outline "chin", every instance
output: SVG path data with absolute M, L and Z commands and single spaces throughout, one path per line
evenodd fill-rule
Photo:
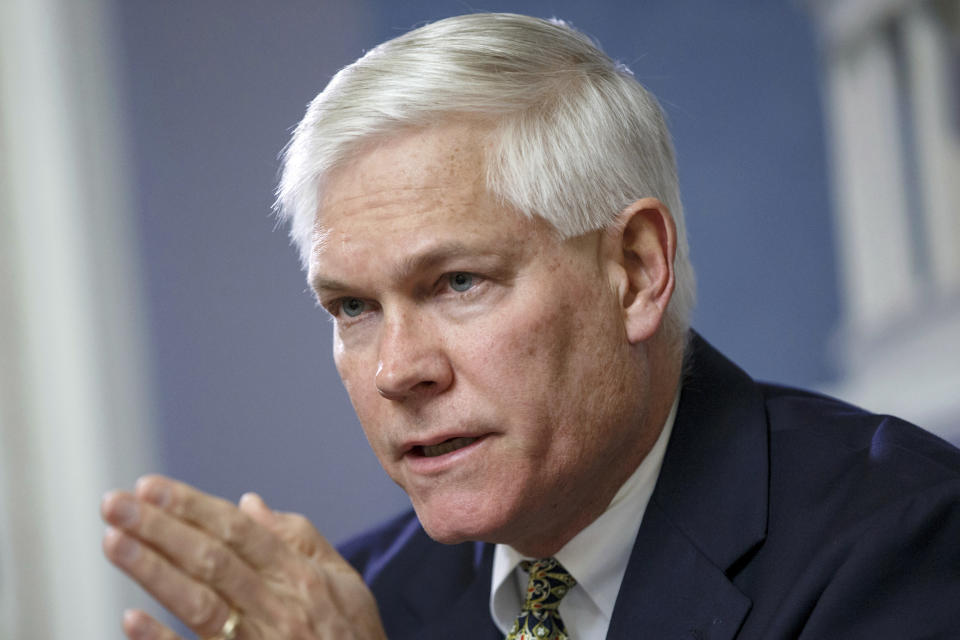
M 502 542 L 502 532 L 507 528 L 508 521 L 502 505 L 478 504 L 477 501 L 464 499 L 445 501 L 435 499 L 425 503 L 413 502 L 417 516 L 426 533 L 434 540 L 443 544 L 456 544 L 469 541 Z

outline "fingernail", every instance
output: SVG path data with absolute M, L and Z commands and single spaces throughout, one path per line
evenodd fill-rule
M 130 632 L 135 632 L 139 630 L 140 622 L 140 618 L 137 611 L 130 609 L 126 609 L 123 613 L 123 622 L 125 631 Z
M 240 504 L 249 503 L 256 503 L 263 504 L 262 498 L 257 494 L 253 492 L 247 492 L 242 495 L 240 499 Z
M 146 640 L 156 636 L 151 632 L 152 630 L 149 619 L 146 618 L 142 612 L 134 610 L 125 610 L 123 616 L 123 627 L 126 634 L 133 640 Z
M 137 504 L 133 499 L 126 497 L 119 497 L 113 504 L 110 510 L 110 521 L 115 525 L 126 528 L 132 527 L 138 521 L 139 510 Z
M 170 488 L 164 482 L 147 477 L 138 480 L 136 489 L 139 496 L 143 499 L 162 508 L 166 506 L 170 500 Z
M 109 539 L 108 544 L 110 548 L 112 556 L 117 563 L 124 565 L 130 565 L 136 560 L 140 551 L 140 545 L 133 539 L 116 530 L 110 529 L 106 535 Z

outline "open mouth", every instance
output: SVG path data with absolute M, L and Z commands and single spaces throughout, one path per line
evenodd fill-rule
M 423 446 L 416 446 L 412 451 L 415 455 L 419 455 L 423 457 L 435 457 L 447 454 L 467 446 L 477 441 L 480 438 L 474 437 L 456 437 L 435 445 Z

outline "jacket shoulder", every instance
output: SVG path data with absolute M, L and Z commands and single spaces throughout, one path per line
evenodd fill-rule
M 466 637 L 477 638 L 498 637 L 485 605 L 489 593 L 493 546 L 470 542 L 450 545 L 441 544 L 428 537 L 411 510 L 349 540 L 339 546 L 339 551 L 362 576 L 374 595 L 388 636 L 395 640 L 445 638 L 449 636 L 449 629 L 458 625 L 471 631 Z
M 368 583 L 383 570 L 385 564 L 404 550 L 409 545 L 416 545 L 418 536 L 425 536 L 413 511 L 408 510 L 340 543 L 337 548 L 341 555 L 362 575 Z
M 956 625 L 956 609 L 945 605 L 960 597 L 960 553 L 955 541 L 960 534 L 960 451 L 946 441 L 906 421 L 887 415 L 875 414 L 827 396 L 781 386 L 760 384 L 769 427 L 770 493 L 768 529 L 765 540 L 734 580 L 755 600 L 752 613 L 743 630 L 744 637 L 912 637 L 932 637 Z
M 872 473 L 888 473 L 906 489 L 919 489 L 932 484 L 960 479 L 960 450 L 941 438 L 909 422 L 894 416 L 873 413 L 837 399 L 819 393 L 771 384 L 759 384 L 766 410 L 772 446 L 790 445 L 798 454 L 809 448 L 809 455 L 820 454 L 808 462 L 813 464 L 836 457 Z

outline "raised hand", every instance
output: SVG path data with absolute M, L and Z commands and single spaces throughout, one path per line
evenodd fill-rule
M 302 515 L 273 512 L 256 494 L 246 494 L 236 505 L 160 475 L 141 478 L 134 492 L 115 491 L 107 494 L 100 505 L 103 518 L 110 525 L 102 543 L 107 558 L 136 581 L 201 638 L 233 638 L 240 640 L 347 638 L 381 640 L 385 638 L 374 598 L 360 577 Z M 126 613 L 122 627 L 131 640 L 173 640 L 180 636 L 140 610 Z

